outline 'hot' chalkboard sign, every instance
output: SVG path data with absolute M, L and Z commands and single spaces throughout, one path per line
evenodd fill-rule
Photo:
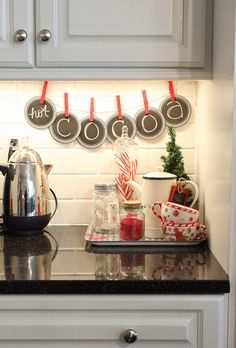
M 175 96 L 175 100 L 171 101 L 171 98 L 167 98 L 161 103 L 160 108 L 161 111 L 165 119 L 167 125 L 169 126 L 176 127 L 181 126 L 186 123 L 189 119 L 191 115 L 191 108 L 190 104 L 187 99 L 182 96 L 176 95 Z
M 125 124 L 128 128 L 128 135 L 131 139 L 135 137 L 136 132 L 136 128 L 134 120 L 128 115 L 126 114 L 122 114 L 122 119 L 118 119 L 118 114 L 114 114 L 108 119 L 106 124 L 107 126 L 107 139 L 111 142 L 113 142 L 122 135 L 122 128 Z
M 51 125 L 49 129 L 51 134 L 53 138 L 59 142 L 64 143 L 69 143 L 75 140 L 78 136 L 80 132 L 81 128 L 80 122 L 77 120 L 76 116 L 71 113 L 69 113 L 68 117 L 65 117 L 65 113 L 61 112 L 59 113 L 58 113 L 56 118 L 53 124 Z
M 145 113 L 145 109 L 142 109 L 136 113 L 135 118 L 137 133 L 139 136 L 145 139 L 152 139 L 158 137 L 163 131 L 165 127 L 165 120 L 162 114 L 158 109 L 152 108 L 149 107 L 148 112 L 148 114 Z
M 44 101 L 42 105 L 40 102 L 41 97 L 36 97 L 29 100 L 25 107 L 25 117 L 28 123 L 33 127 L 41 129 L 49 127 L 54 121 L 56 116 L 56 110 L 54 105 L 48 98 L 44 98 Z
M 79 136 L 77 140 L 81 145 L 87 148 L 95 148 L 100 146 L 105 141 L 107 134 L 106 126 L 104 122 L 100 119 L 96 118 L 92 121 L 87 117 L 81 120 L 81 131 Z

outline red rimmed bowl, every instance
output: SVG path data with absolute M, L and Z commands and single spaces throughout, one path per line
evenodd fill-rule
M 170 241 L 179 241 L 177 240 L 184 241 L 182 240 L 188 241 L 205 239 L 207 236 L 207 227 L 204 225 L 198 223 L 200 222 L 190 223 L 178 223 L 168 222 L 162 221 L 161 226 L 163 234 L 165 240 Z
M 152 210 L 153 214 L 157 216 L 161 221 L 170 221 L 176 223 L 193 223 L 198 221 L 199 217 L 199 210 L 187 207 L 182 205 L 167 201 L 162 201 L 164 202 L 155 202 L 152 206 Z

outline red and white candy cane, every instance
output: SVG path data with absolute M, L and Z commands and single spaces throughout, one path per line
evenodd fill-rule
M 134 199 L 134 190 L 129 186 L 127 182 L 130 180 L 134 180 L 137 170 L 137 160 L 131 160 L 126 150 L 122 150 L 120 154 L 115 154 L 115 160 L 118 167 L 121 172 L 115 179 L 115 180 L 118 185 L 118 190 L 121 197 L 125 200 L 130 200 Z
M 162 204 L 161 202 L 155 202 L 152 206 L 152 211 L 154 215 L 158 217 L 161 221 L 162 223 L 163 221 L 162 216 L 159 214 L 158 213 L 156 210 L 156 208 L 157 206 L 161 208 Z

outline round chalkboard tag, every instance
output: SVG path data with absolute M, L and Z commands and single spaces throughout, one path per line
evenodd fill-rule
M 91 122 L 87 116 L 86 118 L 82 119 L 81 122 L 81 131 L 79 136 L 77 140 L 81 145 L 87 148 L 95 148 L 100 146 L 106 140 L 107 132 L 106 126 L 104 122 L 100 119 L 96 118 L 92 121 Z
M 191 115 L 191 108 L 190 104 L 188 100 L 182 96 L 178 95 L 175 95 L 175 100 L 173 101 L 168 97 L 161 103 L 160 108 L 161 111 L 165 119 L 167 125 L 169 126 L 176 127 L 184 125 L 189 119 Z
M 145 115 L 145 109 L 142 109 L 138 111 L 135 115 L 135 121 L 136 125 L 137 133 L 141 138 L 148 139 L 152 139 L 158 137 L 163 131 L 165 127 L 165 120 L 162 114 L 158 109 L 149 107 L 149 113 Z
M 69 143 L 73 141 L 77 138 L 80 133 L 81 127 L 81 125 L 77 118 L 74 114 L 70 113 L 68 117 L 65 117 L 65 113 L 61 112 L 59 113 L 58 113 L 56 118 L 54 122 L 49 128 L 49 130 L 53 138 L 59 142 L 64 143 Z
M 25 117 L 28 123 L 33 127 L 41 129 L 49 127 L 54 121 L 56 116 L 56 109 L 53 103 L 48 98 L 44 98 L 44 102 L 42 105 L 40 102 L 41 97 L 34 97 L 28 101 L 25 107 Z
M 118 119 L 118 114 L 114 114 L 108 119 L 106 123 L 107 129 L 107 139 L 111 142 L 113 142 L 122 135 L 122 128 L 125 124 L 128 128 L 128 136 L 132 139 L 133 139 L 136 133 L 136 126 L 134 120 L 130 116 L 126 114 L 122 114 L 122 119 Z

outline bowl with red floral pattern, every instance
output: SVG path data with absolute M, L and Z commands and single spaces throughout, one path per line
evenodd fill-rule
M 167 241 L 190 241 L 206 239 L 207 237 L 207 226 L 203 225 L 198 222 L 190 223 L 181 223 L 165 222 L 165 221 L 161 223 L 161 227 L 163 234 L 164 239 Z
M 152 206 L 152 210 L 153 214 L 159 218 L 162 222 L 187 223 L 194 223 L 198 221 L 199 217 L 199 210 L 198 210 L 191 208 L 175 203 L 168 201 L 163 201 L 161 202 L 155 202 Z

